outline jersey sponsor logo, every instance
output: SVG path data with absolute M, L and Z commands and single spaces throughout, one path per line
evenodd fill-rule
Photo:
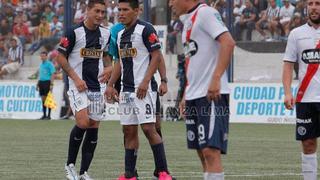
M 301 126 L 300 125 L 297 129 L 298 134 L 302 136 L 305 135 L 307 131 L 305 127 Z
M 307 64 L 320 64 L 320 49 L 307 49 L 302 52 L 302 61 L 306 63 Z
M 120 49 L 119 53 L 121 58 L 133 58 L 137 56 L 137 49 L 135 48 L 123 48 L 125 49 Z
M 198 51 L 198 47 L 197 43 L 193 40 L 189 39 L 191 40 L 189 42 L 185 42 L 184 45 L 184 49 L 185 55 L 186 57 L 190 57 L 194 56 L 197 52 Z
M 92 58 L 101 58 L 103 53 L 104 52 L 100 49 L 95 49 L 81 48 L 80 51 L 80 55 L 81 57 Z
M 308 124 L 312 123 L 312 120 L 310 119 L 297 119 L 296 122 L 302 124 Z
M 225 25 L 220 14 L 218 13 L 214 13 L 215 16 L 218 21 L 221 25 L 225 26 Z
M 194 120 L 192 119 L 186 119 L 185 124 L 187 125 L 191 125 L 195 124 Z

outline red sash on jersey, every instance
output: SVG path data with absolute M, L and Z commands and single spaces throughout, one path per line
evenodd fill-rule
M 186 35 L 186 43 L 188 44 L 190 41 L 191 34 L 193 26 L 195 22 L 198 12 L 201 7 L 204 7 L 208 5 L 204 4 L 201 4 L 199 8 L 196 11 L 192 17 L 191 20 L 192 23 L 190 29 L 187 30 Z M 190 61 L 190 57 L 187 57 L 186 55 L 185 60 L 185 71 L 186 69 L 185 73 L 187 74 Z M 188 83 L 189 85 L 187 78 L 186 80 L 186 86 L 188 86 Z
M 310 83 L 313 77 L 316 73 L 318 71 L 319 65 L 320 64 L 309 64 L 307 68 L 306 74 L 305 75 L 302 81 L 297 94 L 296 101 L 297 102 L 301 102 L 302 99 L 308 86 Z M 315 49 L 320 49 L 320 43 L 319 41 Z

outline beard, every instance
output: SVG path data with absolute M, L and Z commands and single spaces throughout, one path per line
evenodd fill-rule
M 310 14 L 309 16 L 309 20 L 313 23 L 318 25 L 319 23 L 320 25 L 320 14 L 316 19 L 312 19 Z

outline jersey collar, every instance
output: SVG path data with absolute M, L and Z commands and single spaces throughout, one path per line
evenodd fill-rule
M 188 14 L 192 12 L 198 8 L 202 3 L 198 3 L 197 5 L 190 9 L 187 13 Z

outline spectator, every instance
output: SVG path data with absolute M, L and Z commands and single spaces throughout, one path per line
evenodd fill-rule
M 21 7 L 19 7 L 16 9 L 16 13 L 17 13 L 15 17 L 14 18 L 14 24 L 16 24 L 20 22 L 26 23 L 28 18 L 27 19 L 27 15 L 26 15 Z
M 251 0 L 251 1 L 253 5 L 257 10 L 257 14 L 259 15 L 260 13 L 268 8 L 268 1 L 266 0 Z
M 235 39 L 237 40 L 241 40 L 241 33 L 243 29 L 247 29 L 246 38 L 247 41 L 251 41 L 252 36 L 252 32 L 255 26 L 255 21 L 257 17 L 257 11 L 255 7 L 254 8 L 250 0 L 246 0 L 245 3 L 246 7 L 242 12 L 242 14 L 238 23 L 236 23 L 235 30 Z
M 117 3 L 114 1 L 113 0 L 111 4 L 109 3 L 110 6 L 108 6 L 107 11 L 107 16 L 109 17 L 109 21 L 114 24 L 118 22 L 117 20 L 118 12 Z
M 22 66 L 24 62 L 23 48 L 20 46 L 18 46 L 18 41 L 20 41 L 16 38 L 13 38 L 10 40 L 11 46 L 9 50 L 8 59 L 6 63 L 6 64 L 3 65 L 0 71 L 0 78 L 7 74 L 11 74 L 16 72 L 19 70 L 20 66 Z
M 263 40 L 269 41 L 273 41 L 275 38 L 274 36 L 276 32 L 278 32 L 279 17 L 280 9 L 276 4 L 275 0 L 269 0 L 269 3 L 270 5 L 267 10 L 263 13 L 262 12 L 262 16 L 260 19 L 256 24 L 256 30 L 263 36 Z M 264 29 L 268 29 L 270 32 L 272 37 L 270 38 L 269 39 L 264 31 Z
M 7 18 L 3 18 L 1 21 L 0 26 L 0 34 L 3 36 L 7 36 L 10 31 L 11 33 L 12 29 Z
M 176 52 L 177 38 L 178 34 L 182 32 L 183 26 L 182 22 L 181 22 L 177 16 L 173 14 L 172 19 L 169 26 L 168 27 L 168 36 L 167 34 L 168 42 L 169 46 L 168 47 L 170 52 L 173 54 L 178 53 Z
M 234 21 L 234 27 L 240 20 L 240 18 L 242 14 L 244 8 L 245 8 L 244 4 L 243 6 L 241 0 L 237 0 L 235 1 L 234 2 L 234 7 L 233 11 Z
M 59 21 L 58 17 L 59 18 L 57 15 L 54 15 L 52 21 L 52 23 L 50 25 L 51 30 L 51 34 L 52 38 L 57 39 L 59 40 L 57 41 L 59 41 L 63 34 L 63 24 L 60 22 Z
M 307 22 L 308 19 L 307 14 L 307 5 L 305 0 L 300 0 L 302 1 L 298 1 L 296 5 L 296 7 L 294 13 L 299 13 L 302 19 L 303 24 Z
M 13 30 L 13 35 L 18 37 L 22 45 L 23 48 L 24 46 L 27 42 L 30 42 L 30 35 L 28 26 L 24 23 L 22 19 L 18 18 L 20 19 L 17 19 L 17 23 L 18 24 L 14 25 Z
M 220 14 L 223 21 L 224 22 L 226 22 L 226 4 L 225 0 L 217 0 L 214 4 L 214 6 L 213 6 Z
M 290 31 L 295 28 L 300 26 L 304 24 L 303 18 L 302 17 L 300 13 L 296 12 L 296 14 L 295 12 L 290 22 L 289 27 Z
M 80 9 L 77 10 L 74 17 L 74 22 L 75 24 L 79 24 L 80 22 L 84 21 L 84 20 L 86 16 L 86 7 L 87 7 L 85 2 L 81 2 L 80 5 Z
M 31 27 L 29 27 L 29 31 L 32 35 L 33 36 L 33 40 L 38 40 L 39 33 L 39 29 L 38 28 L 40 24 L 41 20 L 41 14 L 42 14 L 39 10 L 39 6 L 37 4 L 33 4 L 31 11 L 29 14 L 29 18 L 31 25 Z
M 46 5 L 45 7 L 45 11 L 42 15 L 46 17 L 48 22 L 51 23 L 53 19 L 54 14 L 55 15 L 53 11 L 52 13 L 52 9 L 50 5 Z
M 290 29 L 289 23 L 290 25 L 290 20 L 292 19 L 295 8 L 294 7 L 289 1 L 290 0 L 283 0 L 284 7 L 283 5 L 280 10 L 280 21 L 279 19 L 281 29 L 285 36 L 286 37 L 288 37 Z
M 6 62 L 8 54 L 8 49 L 5 45 L 5 42 L 3 36 L 0 40 L 0 71 L 1 69 L 1 68 Z
M 56 14 L 58 17 L 59 22 L 63 23 L 64 21 L 64 5 L 62 4 L 61 3 L 58 7 L 57 12 L 56 10 Z

